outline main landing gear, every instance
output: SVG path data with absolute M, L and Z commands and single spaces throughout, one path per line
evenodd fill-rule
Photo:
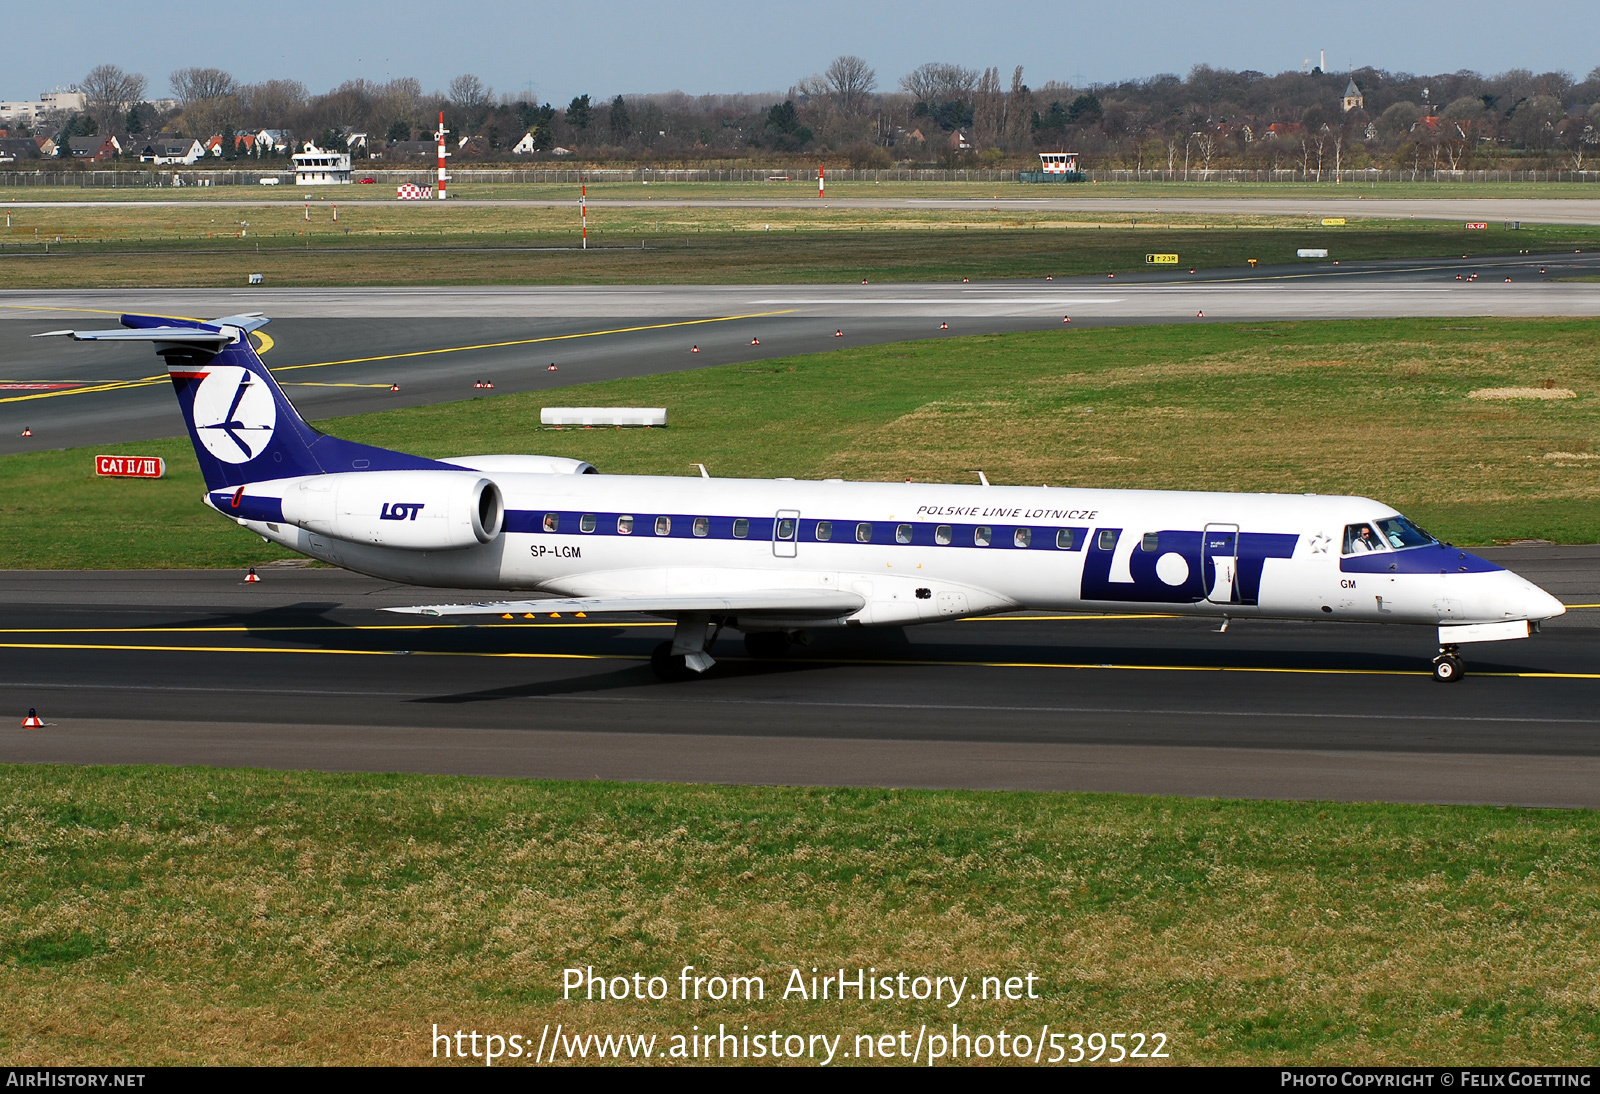
M 669 682 L 687 680 L 705 672 L 716 663 L 708 651 L 722 630 L 722 622 L 713 623 L 708 613 L 686 613 L 678 617 L 672 640 L 658 645 L 652 652 L 651 661 L 652 669 L 661 680 Z
M 1433 661 L 1433 677 L 1436 682 L 1445 683 L 1453 683 L 1459 681 L 1465 673 L 1463 664 L 1458 655 L 1458 646 L 1452 645 L 1441 646 L 1439 655 Z

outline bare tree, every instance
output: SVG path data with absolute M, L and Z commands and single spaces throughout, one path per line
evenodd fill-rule
M 260 83 L 241 86 L 237 94 L 243 116 L 251 125 L 262 128 L 290 128 L 293 115 L 304 108 L 309 98 L 307 90 L 303 84 L 294 80 L 269 80 Z
M 849 117 L 859 113 L 866 103 L 867 98 L 876 87 L 876 73 L 863 58 L 852 55 L 844 55 L 835 59 L 825 71 L 824 77 L 843 114 Z
M 1014 68 L 1010 91 L 1006 99 L 1006 116 L 1005 127 L 1008 144 L 1012 150 L 1022 150 L 1029 142 L 1033 104 L 1031 90 L 1022 82 L 1023 66 Z
M 187 111 L 193 104 L 232 96 L 237 90 L 237 84 L 233 77 L 223 69 L 192 67 L 174 71 L 170 76 L 171 87 L 181 106 Z
M 476 75 L 468 73 L 457 76 L 449 83 L 448 94 L 451 102 L 460 109 L 469 113 L 476 112 L 489 102 L 492 92 Z
M 1202 167 L 1202 179 L 1208 179 L 1211 163 L 1217 148 L 1215 134 L 1208 129 L 1195 134 L 1195 143 L 1200 155 Z
M 938 101 L 970 101 L 979 80 L 979 72 L 955 64 L 931 62 L 919 66 L 900 80 L 900 88 L 918 101 L 930 103 Z
M 86 97 L 86 111 L 95 120 L 99 132 L 107 133 L 113 130 L 129 109 L 144 99 L 147 83 L 143 75 L 125 72 L 116 65 L 104 64 L 93 68 L 78 85 Z
M 998 143 L 1002 129 L 1004 106 L 1004 97 L 1000 88 L 998 68 L 989 66 L 983 73 L 975 93 L 973 124 L 973 140 L 975 145 L 981 148 L 995 147 Z

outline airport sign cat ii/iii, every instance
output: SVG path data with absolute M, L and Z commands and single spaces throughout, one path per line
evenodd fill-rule
M 204 322 L 124 314 L 121 329 L 49 332 L 83 341 L 149 341 L 164 359 L 207 486 L 205 503 L 250 531 L 309 557 L 388 580 L 430 586 L 537 592 L 536 598 L 388 609 L 450 618 L 515 613 L 642 613 L 675 620 L 674 634 L 651 658 L 663 678 L 688 678 L 712 668 L 711 646 L 725 626 L 738 629 L 753 656 L 779 656 L 807 629 L 891 627 L 1019 610 L 1116 613 L 1137 610 L 1208 617 L 1380 622 L 1438 628 L 1437 681 L 1460 680 L 1462 644 L 1525 638 L 1565 606 L 1518 574 L 1435 539 L 1384 503 L 1364 497 L 896 483 L 607 476 L 580 460 L 534 455 L 482 455 L 433 460 L 324 435 L 306 424 L 252 348 L 248 334 L 268 321 L 253 312 Z

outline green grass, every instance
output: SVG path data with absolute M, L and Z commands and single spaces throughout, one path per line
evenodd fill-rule
M 320 423 L 339 436 L 435 457 L 490 452 L 535 452 L 588 459 L 604 472 L 682 475 L 703 461 L 714 475 L 970 482 L 980 467 L 996 482 L 1132 488 L 1215 489 L 1365 494 L 1394 505 L 1453 543 L 1480 544 L 1530 537 L 1565 542 L 1600 542 L 1600 324 L 1592 320 L 1416 320 L 1205 324 L 1053 331 L 894 344 L 378 413 Z M 283 554 L 201 506 L 202 482 L 187 439 L 0 457 L 0 568 L 245 566 Z M 670 427 L 662 430 L 544 430 L 537 427 L 540 405 L 668 406 Z M 91 460 L 96 452 L 163 455 L 170 477 L 154 482 L 96 479 Z M 1488 402 L 1467 397 L 1479 389 L 1548 384 L 1576 392 L 1569 400 Z
M 415 1063 L 430 1059 L 430 1028 L 532 1033 L 561 1022 L 568 1033 L 689 1033 L 691 1025 L 846 1035 L 961 1024 L 965 1031 L 1165 1031 L 1174 1063 L 1587 1064 L 1600 1049 L 1595 938 L 1600 935 L 1600 821 L 1593 812 L 1221 801 L 1022 793 L 699 787 L 163 768 L 0 767 L 0 971 L 9 993 L 0 1053 L 10 1064 Z M 803 1003 L 776 998 L 794 967 L 967 976 L 1037 974 L 1041 999 L 944 1007 L 912 1002 Z M 769 991 L 765 1004 L 561 1000 L 563 968 L 676 978 L 682 964 L 706 975 L 762 975 Z
M 259 272 L 271 286 L 347 285 L 679 283 L 790 283 L 871 279 L 900 281 L 1089 274 L 1146 269 L 1145 254 L 1177 252 L 1183 265 L 1199 268 L 1242 267 L 1252 258 L 1269 264 L 1293 262 L 1298 248 L 1323 247 L 1342 261 L 1591 249 L 1600 246 L 1600 226 L 1533 225 L 1480 231 L 1428 220 L 1361 218 L 1344 227 L 1322 227 L 1319 215 L 1277 216 L 1068 212 L 974 204 L 969 207 L 846 209 L 822 204 L 797 208 L 703 207 L 596 207 L 590 218 L 590 250 L 578 251 L 578 220 L 572 207 L 373 204 L 342 207 L 337 224 L 332 218 L 338 195 L 319 194 L 308 222 L 299 203 L 265 201 L 237 209 L 190 201 L 164 207 L 127 203 L 108 208 L 53 206 L 20 209 L 0 241 L 0 288 L 235 286 Z

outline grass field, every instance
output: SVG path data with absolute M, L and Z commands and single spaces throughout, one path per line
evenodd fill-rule
M 969 207 L 844 209 L 820 204 L 803 208 L 689 207 L 591 208 L 589 251 L 579 251 L 576 207 L 480 206 L 447 203 L 343 205 L 325 191 L 314 196 L 307 216 L 304 202 L 260 200 L 244 208 L 188 200 L 170 205 L 126 203 L 110 207 L 47 206 L 15 209 L 0 242 L 0 288 L 196 286 L 242 285 L 255 272 L 273 286 L 341 284 L 724 283 L 997 278 L 1120 272 L 1144 268 L 1147 252 L 1178 252 L 1183 263 L 1198 268 L 1236 267 L 1253 258 L 1268 263 L 1292 262 L 1299 247 L 1325 247 L 1338 260 L 1562 250 L 1600 246 L 1600 227 L 1534 226 L 1467 231 L 1462 225 L 1404 219 L 1354 219 L 1345 227 L 1323 227 L 1318 213 L 1294 217 L 1069 213 L 977 203 Z
M 1600 542 L 1600 325 L 1593 321 L 1483 319 L 1210 324 L 1068 330 L 897 344 L 559 389 L 558 393 L 503 395 L 323 422 L 322 427 L 341 436 L 431 456 L 492 452 L 535 452 L 586 458 L 608 473 L 693 474 L 692 463 L 705 462 L 714 475 L 971 482 L 978 467 L 999 483 L 1366 494 L 1389 502 L 1448 540 L 1468 545 L 1535 537 L 1564 542 Z M 165 456 L 170 477 L 154 482 L 95 479 L 91 448 L 0 457 L 0 568 L 244 566 L 282 554 L 200 506 L 203 484 L 186 438 L 102 449 Z M 543 430 L 528 424 L 555 399 L 563 405 L 666 405 L 671 426 L 661 430 Z M 1473 389 L 1546 385 L 1575 391 L 1575 399 L 1491 401 L 1468 398 Z
M 692 1026 L 835 1036 L 855 1061 L 856 1034 L 960 1028 L 966 1033 L 1165 1032 L 1172 1063 L 1589 1064 L 1599 1049 L 1600 821 L 1594 813 L 1475 808 L 1239 802 L 1013 793 L 693 787 L 192 769 L 0 767 L 0 967 L 9 993 L 0 1054 L 9 1064 L 414 1063 L 430 1060 L 432 1026 L 538 1037 L 546 1022 L 571 1034 L 656 1034 L 659 1055 Z M 811 967 L 964 977 L 1037 975 L 1037 1000 L 940 1003 L 782 1000 L 790 974 Z M 561 1000 L 562 969 L 667 977 L 673 996 L 658 1003 Z M 681 965 L 705 975 L 761 975 L 765 1003 L 676 1000 Z
M 1159 198 L 1432 198 L 1533 198 L 1564 199 L 1600 197 L 1600 182 L 1365 182 L 1346 177 L 1345 181 L 1249 183 L 1202 181 L 1087 182 L 1076 184 L 1035 184 L 1008 182 L 845 181 L 833 175 L 827 183 L 827 197 L 838 199 L 939 199 L 956 200 L 1068 198 L 1101 199 L 1112 197 Z M 0 206 L 15 202 L 130 201 L 179 201 L 211 204 L 228 201 L 301 203 L 306 193 L 393 199 L 392 185 L 304 188 L 286 184 L 278 186 L 152 187 L 0 186 Z M 587 183 L 590 198 L 791 200 L 816 198 L 816 181 L 797 177 L 786 182 L 598 182 Z M 578 183 L 480 183 L 459 179 L 448 186 L 453 200 L 576 200 Z M 431 181 L 432 164 L 417 164 L 411 169 L 419 181 Z

